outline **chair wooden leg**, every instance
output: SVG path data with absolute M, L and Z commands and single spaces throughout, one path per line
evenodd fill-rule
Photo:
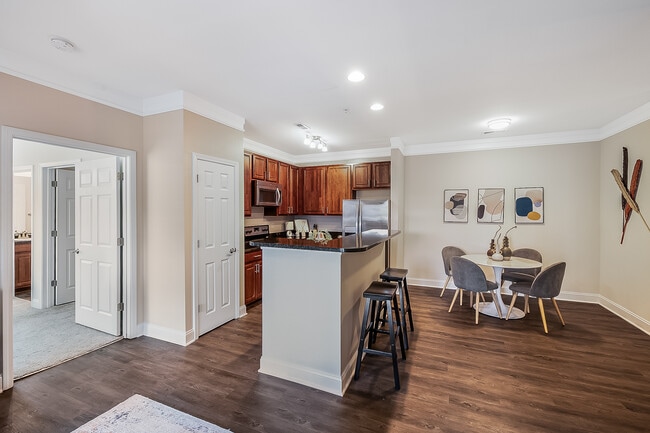
M 455 292 L 454 296 L 451 302 L 451 304 L 448 311 L 449 313 L 453 310 L 452 309 L 461 289 L 459 289 L 457 288 Z
M 501 310 L 500 304 L 498 303 L 498 299 L 494 291 L 491 291 L 492 298 L 496 308 L 497 313 L 499 317 L 499 319 L 503 319 L 503 314 Z M 478 299 L 478 294 L 477 297 Z
M 544 328 L 546 334 L 548 334 L 548 330 L 547 323 L 544 310 L 542 298 L 538 298 L 538 303 Z
M 474 292 L 471 292 L 470 290 L 470 308 L 473 304 L 473 298 Z
M 445 291 L 450 280 L 451 276 L 449 276 L 451 275 L 447 276 L 446 280 L 442 288 L 440 296 L 441 297 L 443 296 L 444 292 Z
M 563 317 L 561 313 L 558 305 L 555 298 L 551 298 L 552 301 L 558 315 L 562 324 L 562 326 L 565 326 L 565 323 Z
M 510 316 L 518 296 L 516 292 L 513 292 L 511 302 L 506 316 L 506 320 L 508 320 Z
M 475 313 L 475 324 L 478 325 L 479 317 L 479 302 L 480 296 L 479 298 L 478 292 L 476 296 Z
M 486 302 L 485 299 L 484 294 L 482 293 L 480 293 L 480 295 L 482 302 Z
M 527 315 L 528 314 L 530 313 L 529 300 L 529 295 L 525 295 L 525 302 L 524 311 Z
M 463 289 L 459 289 L 460 291 L 460 304 L 458 305 L 462 306 L 463 304 Z

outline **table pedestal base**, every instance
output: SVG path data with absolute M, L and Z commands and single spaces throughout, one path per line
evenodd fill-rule
M 494 302 L 479 302 L 479 312 L 483 314 L 498 318 L 499 316 Z M 514 307 L 508 320 L 519 319 L 524 318 L 525 313 L 520 309 Z M 504 304 L 501 309 L 502 314 L 502 318 L 505 319 L 507 314 L 508 307 Z

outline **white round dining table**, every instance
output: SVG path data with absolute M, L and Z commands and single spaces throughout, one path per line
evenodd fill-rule
M 496 291 L 494 302 L 479 302 L 479 312 L 490 316 L 505 319 L 508 307 L 503 301 L 501 297 L 501 278 L 504 268 L 513 269 L 533 269 L 542 267 L 542 263 L 534 260 L 518 257 L 512 257 L 508 260 L 497 261 L 492 259 L 485 254 L 469 254 L 461 256 L 479 265 L 489 266 L 493 268 L 498 289 Z M 525 316 L 525 312 L 515 307 L 512 311 L 509 319 L 520 319 Z M 501 314 L 496 310 L 500 308 Z

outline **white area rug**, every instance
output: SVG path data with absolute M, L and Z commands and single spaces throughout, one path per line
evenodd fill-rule
M 197 433 L 222 433 L 230 431 L 149 399 L 140 395 L 136 394 L 108 411 L 73 431 L 72 433 L 182 433 L 188 432 Z
M 18 379 L 77 357 L 107 345 L 122 338 L 113 336 L 75 323 L 74 303 L 71 303 L 40 310 L 31 307 L 31 302 L 14 297 L 14 378 Z

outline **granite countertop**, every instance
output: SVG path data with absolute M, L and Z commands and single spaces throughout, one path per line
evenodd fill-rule
M 400 230 L 370 230 L 357 235 L 350 235 L 340 238 L 334 238 L 325 242 L 317 242 L 313 240 L 305 239 L 275 238 L 269 238 L 249 242 L 253 246 L 290 249 L 296 249 L 318 251 L 343 252 L 359 252 L 368 250 L 400 234 Z

